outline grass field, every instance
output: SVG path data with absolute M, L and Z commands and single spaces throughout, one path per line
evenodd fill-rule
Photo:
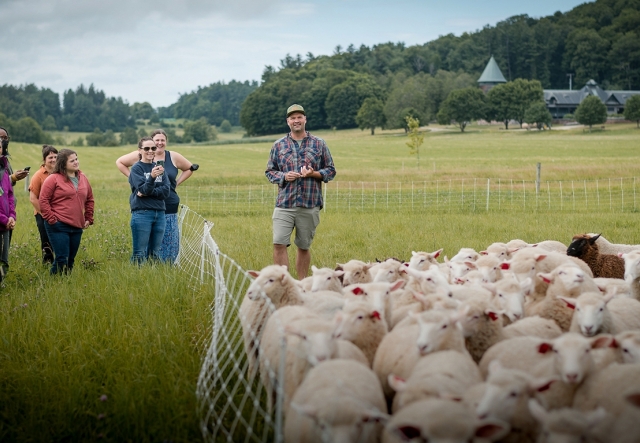
M 0 292 L 0 441 L 200 441 L 196 408 L 195 388 L 210 317 L 211 287 L 193 288 L 190 278 L 167 266 L 135 268 L 129 265 L 130 241 L 127 182 L 114 166 L 115 159 L 134 146 L 110 148 L 77 148 L 82 169 L 88 174 L 96 196 L 96 224 L 85 232 L 73 276 L 53 279 L 39 262 L 37 230 L 22 183 L 17 184 L 18 224 L 12 240 L 11 270 Z M 373 137 L 366 131 L 319 131 L 330 147 L 338 173 L 335 182 L 445 180 L 450 178 L 535 179 L 535 165 L 540 161 L 544 180 L 573 180 L 638 176 L 640 132 L 632 125 L 616 125 L 590 135 L 580 129 L 565 131 L 501 131 L 493 127 L 470 126 L 466 133 L 435 131 L 426 134 L 418 169 L 415 157 L 409 157 L 402 132 L 384 130 Z M 483 248 L 492 242 L 520 238 L 530 241 L 555 239 L 567 242 L 575 232 L 601 232 L 613 242 L 640 243 L 639 214 L 633 211 L 614 213 L 578 208 L 572 212 L 434 213 L 427 211 L 389 211 L 357 213 L 325 212 L 312 249 L 314 265 L 328 267 L 355 257 L 366 261 L 389 256 L 408 258 L 413 250 L 435 250 L 443 247 L 449 256 L 462 247 Z M 249 144 L 172 146 L 201 167 L 186 184 L 190 190 L 215 185 L 265 185 L 264 170 L 271 142 Z M 259 269 L 271 262 L 271 222 L 269 214 L 205 211 L 201 214 L 215 223 L 212 234 L 222 250 L 246 269 Z M 40 146 L 11 143 L 12 165 L 17 169 L 27 165 L 37 168 Z

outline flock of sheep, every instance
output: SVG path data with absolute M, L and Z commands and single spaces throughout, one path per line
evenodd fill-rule
M 250 273 L 254 278 L 239 309 L 250 374 L 259 373 L 271 410 L 283 399 L 285 442 L 513 442 L 640 442 L 640 246 L 616 245 L 595 234 L 576 235 L 569 246 L 553 240 L 531 245 L 520 240 L 492 244 L 479 253 L 466 247 L 442 263 L 436 261 L 443 251 L 415 252 L 407 263 L 392 258 L 375 264 L 352 260 L 333 269 L 312 267 L 313 276 L 298 282 L 282 266 L 273 265 Z

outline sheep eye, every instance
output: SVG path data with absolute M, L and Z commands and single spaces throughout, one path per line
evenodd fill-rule
M 448 325 L 446 324 L 445 323 L 442 327 L 442 329 L 446 329 Z
M 623 348 L 623 352 L 626 353 L 630 353 L 628 349 L 627 348 Z
M 517 395 L 517 392 L 514 391 L 510 393 L 510 397 L 517 397 L 518 393 Z
M 603 307 L 602 306 L 599 310 L 601 313 L 603 311 Z
M 479 318 L 480 317 L 476 315 L 471 318 L 475 320 Z
M 365 317 L 363 315 L 359 315 L 357 318 L 359 320 L 361 320 Z
M 273 277 L 272 279 L 271 277 L 268 281 L 269 283 L 273 283 L 274 281 Z
M 498 296 L 502 298 L 504 298 L 503 295 L 504 294 L 499 293 Z
M 431 282 L 432 281 L 432 277 L 431 279 L 430 277 L 426 279 L 427 281 Z

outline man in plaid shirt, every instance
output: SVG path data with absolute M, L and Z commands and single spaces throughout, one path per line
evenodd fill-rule
M 306 115 L 303 106 L 295 104 L 287 109 L 287 122 L 291 132 L 273 144 L 265 173 L 270 182 L 279 186 L 275 209 L 272 217 L 273 223 L 274 264 L 289 266 L 287 250 L 294 227 L 296 231 L 295 242 L 297 247 L 296 268 L 298 279 L 304 279 L 307 275 L 311 260 L 310 247 L 319 223 L 319 211 L 323 207 L 322 190 L 322 182 L 327 182 L 333 179 L 336 173 L 332 158 L 325 141 L 305 131 Z

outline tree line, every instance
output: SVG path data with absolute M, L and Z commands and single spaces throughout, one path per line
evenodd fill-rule
M 375 115 L 382 126 L 393 128 L 405 127 L 407 114 L 425 123 L 436 119 L 441 105 L 452 90 L 477 86 L 476 82 L 492 54 L 508 81 L 519 79 L 538 81 L 544 89 L 569 89 L 569 74 L 577 88 L 594 78 L 604 89 L 640 89 L 640 3 L 636 0 L 598 0 L 580 5 L 566 13 L 557 12 L 549 16 L 540 18 L 518 15 L 472 33 L 464 33 L 460 36 L 449 34 L 422 45 L 406 46 L 402 43 L 386 43 L 373 46 L 337 46 L 331 56 L 288 55 L 280 61 L 280 67 L 267 66 L 263 73 L 261 86 L 248 96 L 240 111 L 240 122 L 251 136 L 287 131 L 281 111 L 294 102 L 303 104 L 307 112 L 310 129 L 359 127 L 358 113 L 378 109 Z M 370 105 L 362 109 L 366 99 Z

